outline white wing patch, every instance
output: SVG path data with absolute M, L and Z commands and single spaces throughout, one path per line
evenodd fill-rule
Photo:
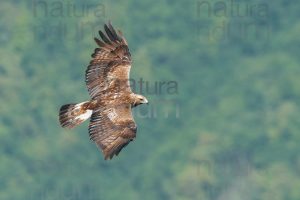
M 93 111 L 91 110 L 86 110 L 86 112 L 76 117 L 75 120 L 80 119 L 78 120 L 83 120 L 84 121 L 91 117 Z

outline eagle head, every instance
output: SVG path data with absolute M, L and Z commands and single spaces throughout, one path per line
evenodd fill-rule
M 134 98 L 133 105 L 134 107 L 141 104 L 149 104 L 147 99 L 145 99 L 147 98 L 143 96 L 138 94 L 134 94 Z

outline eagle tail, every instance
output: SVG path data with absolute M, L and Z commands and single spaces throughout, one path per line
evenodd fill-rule
M 88 100 L 87 102 L 77 103 L 79 104 L 74 103 L 68 104 L 61 106 L 59 113 L 59 121 L 61 126 L 65 128 L 73 128 L 80 124 L 91 117 L 93 110 L 89 109 L 88 110 L 90 103 Z

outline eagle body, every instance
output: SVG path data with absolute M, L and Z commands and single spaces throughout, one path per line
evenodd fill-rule
M 102 151 L 105 159 L 111 159 L 114 155 L 118 155 L 120 151 L 136 137 L 137 126 L 133 118 L 131 109 L 141 104 L 148 103 L 148 100 L 143 96 L 138 94 L 134 94 L 131 90 L 129 82 L 129 77 L 131 66 L 131 57 L 127 43 L 121 32 L 117 33 L 110 23 L 104 25 L 106 35 L 100 30 L 99 34 L 102 39 L 94 38 L 99 47 L 95 49 L 85 74 L 87 88 L 90 94 L 91 100 L 80 103 L 74 103 L 63 105 L 60 109 L 59 116 L 59 120 L 62 127 L 71 128 L 75 127 L 84 121 L 90 118 L 89 131 L 90 139 L 95 142 Z

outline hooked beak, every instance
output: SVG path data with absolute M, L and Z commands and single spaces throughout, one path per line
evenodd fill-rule
M 146 98 L 144 103 L 148 105 L 149 105 L 149 103 L 147 99 Z

